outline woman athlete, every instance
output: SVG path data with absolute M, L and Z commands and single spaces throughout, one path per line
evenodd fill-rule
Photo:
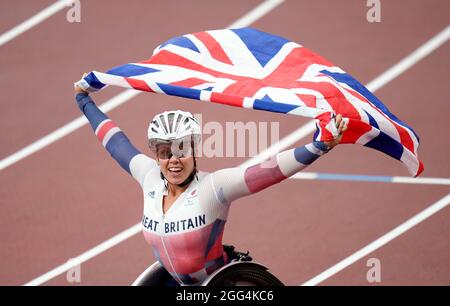
M 128 172 L 140 185 L 143 191 L 144 201 L 142 228 L 145 239 L 151 246 L 155 257 L 176 282 L 181 285 L 198 285 L 211 273 L 228 263 L 229 259 L 222 245 L 222 237 L 230 206 L 234 200 L 255 193 L 284 180 L 305 168 L 339 143 L 347 126 L 341 115 L 336 115 L 335 122 L 339 134 L 334 140 L 327 142 L 313 142 L 303 146 L 278 153 L 275 158 L 250 167 L 239 167 L 223 169 L 210 173 L 198 171 L 195 157 L 196 147 L 201 138 L 201 130 L 198 122 L 189 112 L 179 111 L 169 111 L 156 115 L 150 123 L 148 131 L 149 147 L 157 159 L 151 159 L 137 150 L 125 135 L 95 104 L 87 92 L 75 85 L 76 100 L 80 109 L 87 118 L 101 143 L 122 168 Z

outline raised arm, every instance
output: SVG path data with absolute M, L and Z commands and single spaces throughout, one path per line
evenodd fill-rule
M 138 151 L 131 143 L 126 135 L 116 126 L 114 122 L 110 119 L 97 107 L 92 99 L 87 93 L 76 87 L 76 100 L 80 109 L 86 117 L 95 132 L 95 134 L 105 148 L 121 167 L 134 177 L 139 183 L 142 186 L 145 176 L 152 168 L 157 166 L 156 162 Z
M 247 167 L 239 167 L 223 169 L 212 173 L 212 183 L 218 199 L 222 203 L 229 203 L 241 197 L 258 192 L 268 187 L 276 184 L 286 179 L 310 165 L 321 156 L 337 145 L 342 137 L 342 132 L 346 130 L 346 122 L 339 114 L 335 122 L 338 128 L 339 136 L 335 139 L 329 142 L 314 142 L 301 147 L 284 151 L 278 154 L 271 159 L 253 166 Z

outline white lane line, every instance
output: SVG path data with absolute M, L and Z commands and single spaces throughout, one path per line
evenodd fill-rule
M 413 177 L 393 176 L 386 176 L 364 175 L 341 174 L 335 173 L 329 173 L 307 172 L 300 172 L 290 177 L 289 179 L 306 180 L 334 180 L 349 181 L 372 182 L 397 183 L 408 184 L 415 184 L 438 185 L 450 185 L 450 179 L 444 178 L 423 177 L 411 178 Z
M 25 284 L 24 286 L 36 286 L 41 284 L 67 271 L 72 268 L 81 264 L 116 245 L 140 232 L 141 228 L 140 223 L 139 223 L 125 230 L 100 244 L 84 253 L 48 272 L 40 276 Z
M 413 52 L 404 58 L 399 62 L 386 71 L 381 75 L 373 80 L 366 86 L 369 90 L 373 91 L 378 89 L 384 86 L 384 85 L 400 75 L 441 46 L 445 43 L 450 39 L 450 25 L 449 25 Z
M 450 194 L 447 194 L 446 196 L 430 206 L 405 222 L 389 232 L 340 262 L 323 272 L 301 285 L 304 286 L 314 286 L 320 283 L 341 271 L 352 264 L 378 249 L 399 236 L 444 208 L 450 204 Z
M 228 28 L 233 29 L 237 28 L 246 27 L 258 20 L 264 16 L 275 8 L 282 3 L 283 3 L 284 0 L 271 0 L 269 1 L 265 1 L 259 5 L 242 17 L 227 27 Z
M 139 233 L 141 228 L 139 223 L 132 226 L 128 229 L 105 241 L 97 246 L 78 256 L 66 263 L 61 265 L 42 275 L 25 284 L 27 286 L 38 286 L 50 280 L 76 266 L 90 259 Z M 254 16 L 262 17 L 283 1 L 275 0 L 269 0 L 264 2 L 229 26 L 228 28 L 234 25 L 247 26 L 258 19 Z M 132 90 L 126 90 L 117 96 L 102 105 L 100 108 L 105 112 L 114 108 L 130 99 L 141 92 Z M 277 3 L 277 5 L 268 5 L 268 3 Z M 111 100 L 115 100 L 114 99 L 118 100 L 113 104 Z M 64 136 L 68 134 L 66 130 L 64 130 L 65 135 Z M 253 15 L 250 19 L 247 15 Z M 123 94 L 123 98 L 117 98 Z M 263 7 L 266 9 L 261 9 L 258 7 Z M 83 125 L 87 123 L 87 119 L 83 124 Z M 75 131 L 71 129 L 69 133 Z M 56 141 L 58 138 L 52 141 Z M 44 147 L 40 147 L 41 150 Z M 255 13 L 257 10 L 258 14 Z
M 53 15 L 57 13 L 64 8 L 70 6 L 74 0 L 58 0 L 58 1 L 44 9 L 32 17 L 25 21 L 8 31 L 0 35 L 0 47 L 23 33 L 37 25 Z
M 21 149 L 13 154 L 5 158 L 0 161 L 0 170 L 2 170 L 21 160 L 46 147 L 56 141 L 66 136 L 88 123 L 88 121 L 84 115 L 82 115 L 68 123 L 42 138 Z M 122 92 L 101 105 L 99 108 L 105 113 L 117 107 L 126 102 L 140 93 L 139 91 L 129 89 Z
M 394 176 L 392 182 L 395 183 L 419 184 L 425 184 L 446 185 L 450 185 L 450 179 L 442 178 L 436 178 L 418 177 L 414 178 L 410 177 L 406 177 Z
M 84 115 L 82 115 L 47 135 L 25 147 L 1 160 L 0 161 L 0 171 L 29 156 L 73 132 L 88 123 Z M 266 0 L 239 19 L 231 24 L 228 28 L 235 27 L 244 27 L 249 25 L 253 22 L 265 15 L 284 1 L 278 0 Z M 126 90 L 101 105 L 100 108 L 105 113 L 126 102 L 142 92 L 134 90 Z
M 314 131 L 314 121 L 311 121 L 306 124 L 297 130 L 296 132 L 299 132 L 301 137 L 297 138 L 299 141 L 301 138 L 306 136 L 305 130 L 308 130 L 309 125 L 310 132 Z M 76 265 L 65 265 L 65 270 L 61 272 L 60 266 L 49 272 L 45 274 L 47 274 L 57 269 L 60 273 L 50 278 L 43 278 L 39 277 L 36 279 L 40 279 L 40 282 L 34 282 L 35 285 L 39 285 L 66 271 L 75 266 Z M 383 86 L 387 83 L 387 80 L 391 80 L 393 79 L 383 78 L 384 83 L 378 82 L 375 88 L 374 84 L 371 89 L 373 92 L 375 91 Z M 291 143 L 293 138 L 292 134 L 291 134 L 285 138 L 291 139 L 288 141 L 279 141 L 285 144 Z M 123 241 L 138 233 L 130 231 L 128 236 L 124 236 L 122 241 Z M 260 154 L 266 154 L 269 150 L 273 153 L 270 148 Z M 275 154 L 279 150 L 283 150 L 278 146 L 276 151 L 275 149 Z M 384 73 L 375 79 L 380 79 L 380 78 Z M 131 227 L 130 229 L 139 225 L 137 224 Z M 259 155 L 254 157 L 255 159 L 259 158 Z M 251 162 L 249 161 L 245 163 L 251 164 Z M 48 275 L 54 275 L 53 273 Z M 368 85 L 365 87 L 369 87 Z M 371 84 L 372 82 L 368 83 Z

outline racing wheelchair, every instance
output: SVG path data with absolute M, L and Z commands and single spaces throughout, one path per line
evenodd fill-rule
M 230 262 L 214 272 L 203 281 L 199 286 L 284 286 L 284 284 L 275 276 L 268 271 L 268 268 L 261 264 L 253 261 L 252 257 L 249 256 L 249 252 L 245 253 L 235 251 L 234 246 L 228 245 L 224 245 L 224 250 L 230 259 Z M 131 286 L 175 286 L 179 285 L 159 262 L 155 262 L 140 275 Z

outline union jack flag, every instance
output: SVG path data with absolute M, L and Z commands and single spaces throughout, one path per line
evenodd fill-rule
M 97 91 L 108 85 L 113 85 L 145 91 L 177 96 L 240 107 L 305 116 L 316 119 L 317 130 L 314 136 L 315 140 L 327 141 L 337 134 L 333 116 L 340 113 L 348 122 L 348 129 L 343 136 L 342 143 L 357 143 L 383 152 L 403 162 L 414 177 L 423 172 L 423 165 L 417 155 L 419 138 L 412 128 L 392 114 L 385 105 L 357 80 L 319 55 L 296 43 L 281 37 L 250 28 L 207 31 L 185 35 L 170 39 L 156 48 L 150 59 L 135 63 L 130 63 L 116 67 L 104 73 L 93 71 L 77 83 L 84 89 L 90 92 Z

